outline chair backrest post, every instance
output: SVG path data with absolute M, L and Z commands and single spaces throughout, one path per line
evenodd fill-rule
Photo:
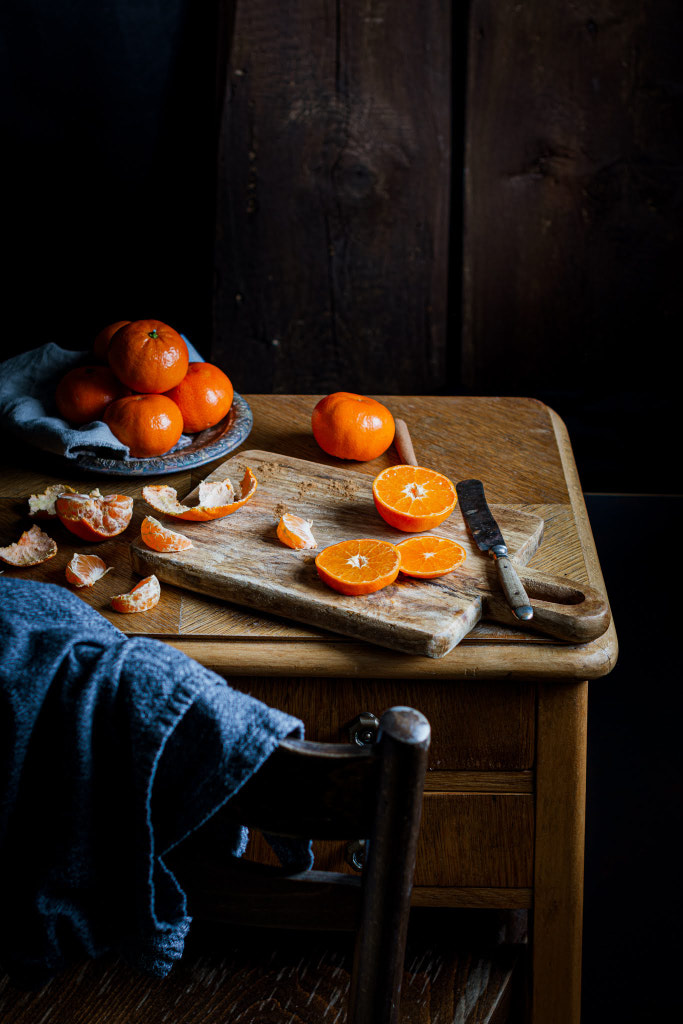
M 374 825 L 367 849 L 364 882 L 366 889 L 363 916 L 355 947 L 353 981 L 349 1002 L 349 1024 L 397 1024 L 398 1004 L 404 965 L 408 921 L 424 783 L 430 739 L 430 725 L 423 715 L 411 708 L 395 707 L 385 712 L 381 719 L 378 740 L 381 768 Z M 403 852 L 401 857 L 396 856 L 397 849 Z

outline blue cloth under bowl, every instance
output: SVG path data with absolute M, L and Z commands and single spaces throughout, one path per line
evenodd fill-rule
M 164 854 L 210 819 L 220 856 L 240 856 L 246 844 L 246 829 L 225 825 L 212 816 L 258 769 L 286 735 L 303 736 L 302 722 L 230 687 L 222 678 L 159 640 L 127 637 L 79 598 L 59 586 L 0 577 L 0 934 L 0 963 L 18 985 L 38 986 L 77 958 L 115 951 L 149 972 L 164 976 L 181 954 L 190 922 L 184 891 L 164 862 Z M 281 861 L 293 871 L 311 867 L 311 844 L 281 840 L 276 849 Z

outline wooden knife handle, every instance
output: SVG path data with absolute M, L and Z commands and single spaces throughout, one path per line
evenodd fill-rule
M 490 552 L 495 561 L 499 579 L 509 605 L 518 619 L 528 621 L 533 618 L 534 612 L 526 592 L 515 567 L 506 554 L 499 554 L 494 548 Z M 501 547 L 502 552 L 506 549 Z
M 522 624 L 515 616 L 502 594 L 491 594 L 486 599 L 485 616 L 510 625 L 532 629 L 557 638 L 584 644 L 601 636 L 609 626 L 611 619 L 610 609 L 606 598 L 593 587 L 524 568 L 518 568 L 519 577 L 528 594 L 533 611 L 533 619 Z
M 394 445 L 403 463 L 408 465 L 417 466 L 418 462 L 414 450 L 408 427 L 405 421 L 401 419 L 395 419 L 395 428 Z

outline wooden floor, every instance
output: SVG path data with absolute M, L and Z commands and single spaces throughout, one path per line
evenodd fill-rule
M 166 980 L 151 980 L 111 957 L 77 966 L 36 993 L 26 993 L 0 981 L 0 1022 L 8 1024 L 256 1024 L 342 1024 L 349 981 L 350 948 L 347 937 L 296 933 L 231 935 L 226 938 L 196 927 L 184 957 Z M 523 940 L 526 922 L 525 914 L 506 915 L 477 911 L 415 911 L 411 920 L 400 1024 L 505 1024 L 524 993 L 515 991 L 515 980 L 526 949 Z

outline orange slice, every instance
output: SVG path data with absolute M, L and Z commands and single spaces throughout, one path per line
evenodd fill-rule
M 111 601 L 111 607 L 116 611 L 124 613 L 132 613 L 150 610 L 158 604 L 160 597 L 160 585 L 156 575 L 151 575 L 141 580 L 129 593 L 113 597 Z
M 284 513 L 279 522 L 276 531 L 278 539 L 284 544 L 294 549 L 313 549 L 318 547 L 312 532 L 312 523 L 292 513 Z
M 70 494 L 63 494 L 56 499 L 55 507 L 58 518 L 67 529 L 82 539 L 90 541 L 102 541 L 118 535 L 124 531 L 131 521 L 133 510 L 133 499 L 129 496 L 114 494 L 103 496 L 97 488 L 88 495 L 76 493 Z
M 38 518 L 55 518 L 57 514 L 55 507 L 56 500 L 61 494 L 70 493 L 74 493 L 74 489 L 68 485 L 58 484 L 53 484 L 48 486 L 44 492 L 30 495 L 28 500 L 29 508 L 29 515 Z
M 387 541 L 364 539 L 355 539 L 341 542 L 326 548 L 315 559 L 316 568 L 320 577 L 327 585 L 345 595 L 359 595 L 373 593 L 394 582 L 398 575 L 400 564 L 400 556 L 396 547 Z
M 423 532 L 438 526 L 446 520 L 456 506 L 457 496 L 453 483 L 443 475 L 430 469 L 408 465 L 396 465 L 383 470 L 373 481 L 373 497 L 378 511 L 384 520 L 392 526 L 405 532 Z
M 400 542 L 396 546 L 400 556 L 400 572 L 409 576 L 428 579 L 442 576 L 452 571 L 466 559 L 466 551 L 460 544 L 447 538 L 432 536 L 412 537 Z
M 41 530 L 38 526 L 34 525 L 30 530 L 23 532 L 17 542 L 0 549 L 0 559 L 7 563 L 16 567 L 27 567 L 36 565 L 46 561 L 54 556 L 58 550 L 56 542 Z
M 141 537 L 146 546 L 156 551 L 164 552 L 185 550 L 192 547 L 192 541 L 184 535 L 173 531 L 165 527 L 154 517 L 146 516 L 141 525 Z
M 143 498 L 157 511 L 170 517 L 188 521 L 209 521 L 223 518 L 233 513 L 250 501 L 257 489 L 257 481 L 250 469 L 247 468 L 240 486 L 240 496 L 236 498 L 235 492 L 229 480 L 211 483 L 202 483 L 199 488 L 199 501 L 196 506 L 190 507 L 178 502 L 176 490 L 170 486 L 160 485 L 151 485 L 143 488 Z
M 103 559 L 95 555 L 84 555 L 75 553 L 66 568 L 65 573 L 67 581 L 75 587 L 91 587 L 113 567 L 107 567 Z

